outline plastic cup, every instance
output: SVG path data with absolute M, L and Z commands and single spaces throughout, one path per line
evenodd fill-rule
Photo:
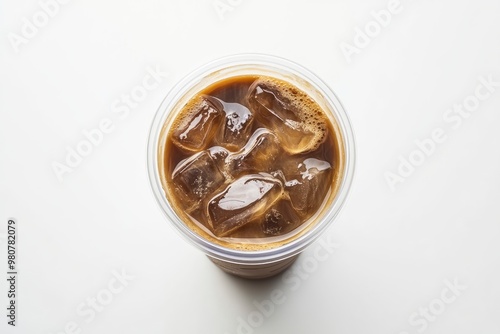
M 355 145 L 353 131 L 348 117 L 341 103 L 334 93 L 322 80 L 305 68 L 286 59 L 260 54 L 240 54 L 219 59 L 197 69 L 174 86 L 160 106 L 155 116 L 150 130 L 147 157 L 149 178 L 154 195 L 167 221 L 171 225 L 189 242 L 205 253 L 209 259 L 224 271 L 241 277 L 257 279 L 276 275 L 288 268 L 303 250 L 311 244 L 331 225 L 344 205 L 352 182 L 355 164 Z M 242 75 L 262 75 L 275 77 L 293 84 L 308 94 L 321 106 L 340 135 L 342 158 L 340 177 L 333 192 L 322 208 L 299 233 L 282 242 L 278 246 L 260 250 L 239 250 L 224 246 L 212 241 L 189 228 L 172 206 L 160 178 L 159 167 L 166 131 L 181 108 L 190 98 L 206 87 L 221 80 Z

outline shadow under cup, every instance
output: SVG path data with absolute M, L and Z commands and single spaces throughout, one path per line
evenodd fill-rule
M 227 272 L 241 277 L 258 279 L 273 276 L 288 268 L 305 248 L 318 238 L 321 234 L 333 221 L 344 204 L 352 182 L 355 160 L 355 151 L 354 136 L 348 117 L 339 101 L 331 89 L 315 75 L 301 66 L 285 59 L 265 55 L 243 54 L 220 59 L 199 68 L 179 82 L 167 95 L 156 114 L 151 127 L 148 144 L 148 171 L 153 192 L 169 223 L 175 226 L 176 230 L 191 243 L 203 251 L 218 267 Z M 187 102 L 201 91 L 215 83 L 229 78 L 249 75 L 273 77 L 292 84 L 309 95 L 323 110 L 331 122 L 335 135 L 339 159 L 335 166 L 336 170 L 334 184 L 317 214 L 312 217 L 299 228 L 278 239 L 274 237 L 245 242 L 234 248 L 234 244 L 242 241 L 216 237 L 199 228 L 174 208 L 168 194 L 168 189 L 164 183 L 163 170 L 166 137 L 169 133 L 171 124 Z

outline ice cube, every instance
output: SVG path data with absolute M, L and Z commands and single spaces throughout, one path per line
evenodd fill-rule
M 251 133 L 253 120 L 253 116 L 250 110 L 240 103 L 228 103 L 218 99 L 217 100 L 222 106 L 225 118 L 224 121 L 224 126 L 221 127 L 219 131 L 218 140 L 219 144 L 232 150 L 239 150 L 247 141 Z
M 176 129 L 172 134 L 172 141 L 179 147 L 189 151 L 198 151 L 206 148 L 214 136 L 223 118 L 222 104 L 219 101 L 209 96 L 202 95 L 195 98 L 188 103 L 185 108 L 188 111 L 172 127 Z
M 332 174 L 333 170 L 331 164 L 326 161 L 314 158 L 298 159 L 293 159 L 284 165 L 283 171 L 286 181 L 285 188 L 290 198 L 292 205 L 301 215 L 306 216 L 312 215 L 316 209 L 320 206 L 332 184 Z
M 274 205 L 265 213 L 264 218 L 261 224 L 261 228 L 264 235 L 269 236 L 276 236 L 285 234 L 293 230 L 298 227 L 303 222 L 295 210 L 292 206 L 289 200 L 281 199 Z
M 172 179 L 176 189 L 176 193 L 181 195 L 179 200 L 187 211 L 191 211 L 197 208 L 202 201 L 220 187 L 225 181 L 224 175 L 218 168 L 216 163 L 208 150 L 206 150 L 195 154 L 192 156 L 179 162 L 172 173 Z
M 282 183 L 271 175 L 266 173 L 252 174 L 243 176 L 227 186 L 225 190 L 213 197 L 208 204 L 208 212 L 213 231 L 215 235 L 221 237 L 230 235 L 234 231 L 262 215 L 283 195 L 283 187 Z
M 320 108 L 308 95 L 292 86 L 281 81 L 270 79 L 259 79 L 254 82 L 249 89 L 249 93 L 247 97 L 248 104 L 255 114 L 256 118 L 277 135 L 281 143 L 287 152 L 294 154 L 310 151 L 316 149 L 325 139 L 327 128 L 326 118 Z
M 271 172 L 276 161 L 280 156 L 283 153 L 278 139 L 275 135 L 265 128 L 258 128 L 252 135 L 245 146 L 238 152 L 234 154 L 230 154 L 226 159 L 229 172 L 235 177 L 243 173 L 254 172 L 252 173 L 265 172 Z

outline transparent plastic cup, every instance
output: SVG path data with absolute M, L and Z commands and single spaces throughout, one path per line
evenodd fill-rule
M 147 150 L 148 172 L 153 193 L 167 221 L 187 240 L 206 254 L 218 267 L 227 272 L 241 277 L 257 279 L 276 275 L 288 268 L 303 250 L 317 239 L 333 222 L 339 213 L 345 202 L 351 186 L 355 164 L 355 145 L 353 131 L 348 117 L 341 103 L 334 93 L 322 80 L 305 68 L 286 59 L 260 54 L 242 54 L 227 57 L 214 61 L 199 68 L 180 81 L 168 94 L 157 111 L 151 127 Z M 336 189 L 327 202 L 301 232 L 267 249 L 253 250 L 238 250 L 212 241 L 190 228 L 176 212 L 168 197 L 167 191 L 162 185 L 159 169 L 159 162 L 163 156 L 165 136 L 175 117 L 190 98 L 214 83 L 229 78 L 244 75 L 261 75 L 274 77 L 289 82 L 305 92 L 319 104 L 328 116 L 339 136 L 342 147 L 342 168 Z

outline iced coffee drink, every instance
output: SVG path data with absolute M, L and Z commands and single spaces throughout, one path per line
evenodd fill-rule
M 241 76 L 227 79 L 213 84 L 196 94 L 183 107 L 167 131 L 163 159 L 160 164 L 164 188 L 176 211 L 192 230 L 204 237 L 228 247 L 245 250 L 267 249 L 285 241 L 305 228 L 305 224 L 319 211 L 335 190 L 341 163 L 341 148 L 335 131 L 326 114 L 315 101 L 303 91 L 289 83 L 275 78 L 263 76 Z
M 345 201 L 352 180 L 354 165 L 354 142 L 349 120 L 342 106 L 332 91 L 315 75 L 298 65 L 280 58 L 262 55 L 235 55 L 206 65 L 195 71 L 179 82 L 166 97 L 154 119 L 148 145 L 148 170 L 154 195 L 169 223 L 194 245 L 199 248 L 218 266 L 229 273 L 248 278 L 262 278 L 275 275 L 290 266 L 304 248 L 311 244 L 337 216 Z

